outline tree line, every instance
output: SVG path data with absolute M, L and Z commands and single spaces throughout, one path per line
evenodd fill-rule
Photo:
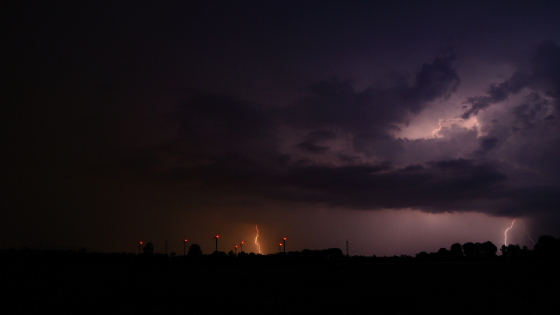
M 0 250 L 0 261 L 4 263 L 11 262 L 39 260 L 47 261 L 90 262 L 100 261 L 105 262 L 142 263 L 146 262 L 157 263 L 183 263 L 199 265 L 221 263 L 252 263 L 262 265 L 284 263 L 397 263 L 424 262 L 460 262 L 549 260 L 560 261 L 560 240 L 548 235 L 544 235 L 539 238 L 533 249 L 515 244 L 503 245 L 499 248 L 491 242 L 476 243 L 468 242 L 464 244 L 454 243 L 448 248 L 442 248 L 435 252 L 421 252 L 414 255 L 388 256 L 345 256 L 340 248 L 332 248 L 320 250 L 310 250 L 294 251 L 264 255 L 241 252 L 240 253 L 215 251 L 209 254 L 204 254 L 199 244 L 192 244 L 185 255 L 167 254 L 158 254 L 153 252 L 153 245 L 149 242 L 143 247 L 141 254 L 127 253 L 88 253 L 84 248 L 78 251 L 70 250 L 63 251 L 51 250 L 32 250 L 26 247 L 20 250 L 10 249 Z

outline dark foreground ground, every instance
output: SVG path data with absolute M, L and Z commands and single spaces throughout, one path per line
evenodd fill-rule
M 41 314 L 51 310 L 60 313 L 151 313 L 155 314 L 178 313 L 274 313 L 297 314 L 305 313 L 378 314 L 431 313 L 450 314 L 483 314 L 496 313 L 559 314 L 560 275 L 557 263 L 543 261 L 531 262 L 437 263 L 365 264 L 351 263 L 287 265 L 277 264 L 270 266 L 248 264 L 141 262 L 66 261 L 43 259 L 2 261 L 0 276 L 0 314 L 32 313 Z

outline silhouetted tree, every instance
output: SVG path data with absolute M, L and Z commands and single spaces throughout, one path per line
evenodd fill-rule
M 427 252 L 423 251 L 421 252 L 416 254 L 415 256 L 418 261 L 425 261 L 429 260 L 429 254 Z
M 150 242 L 148 242 L 143 248 L 143 250 L 144 254 L 148 255 L 153 254 L 153 244 Z
M 197 244 L 193 244 L 189 247 L 188 254 L 191 257 L 198 257 L 202 256 L 202 252 L 201 247 Z
M 449 251 L 445 248 L 440 248 L 437 252 L 437 259 L 441 261 L 446 260 L 449 256 Z
M 453 243 L 450 249 L 450 254 L 453 258 L 454 259 L 461 259 L 464 257 L 463 250 L 463 249 L 460 243 Z
M 508 253 L 511 253 L 511 257 L 513 257 L 517 258 L 522 256 L 522 251 L 521 247 L 517 244 L 511 244 L 509 245 L 508 246 Z
M 327 258 L 330 259 L 341 259 L 345 256 L 340 248 L 330 248 L 328 249 L 327 250 Z
M 490 259 L 496 256 L 497 251 L 497 247 L 491 242 L 488 241 L 483 243 L 474 243 L 470 242 L 466 243 L 462 246 L 465 257 L 469 259 Z
M 476 256 L 476 249 L 474 243 L 470 242 L 466 242 L 468 243 L 463 244 L 462 248 L 463 250 L 464 256 L 469 259 L 475 258 Z
M 524 257 L 528 258 L 531 257 L 531 252 L 528 248 L 527 246 L 523 246 L 522 250 L 523 254 L 523 258 Z
M 553 236 L 547 235 L 543 235 L 539 237 L 539 238 L 537 243 L 534 248 L 535 256 L 543 258 L 547 258 L 560 257 L 560 239 L 556 240 Z
M 215 258 L 220 258 L 227 257 L 227 254 L 225 252 L 221 251 L 215 251 L 210 255 Z
M 501 255 L 503 257 L 508 257 L 508 249 L 506 245 L 502 245 L 500 249 Z
M 499 250 L 502 252 L 502 256 L 507 258 L 510 259 L 517 259 L 527 257 L 529 257 L 529 252 L 528 248 L 524 245 L 523 249 L 517 244 L 509 244 L 508 246 L 502 245 L 501 249 Z
M 479 245 L 478 246 L 479 243 L 476 244 L 479 248 L 480 253 L 482 257 L 486 258 L 490 258 L 495 257 L 498 249 L 497 248 L 492 242 L 488 241 Z

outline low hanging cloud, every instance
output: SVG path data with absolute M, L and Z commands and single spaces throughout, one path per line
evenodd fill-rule
M 169 118 L 175 130 L 175 137 L 134 160 L 135 172 L 150 180 L 166 181 L 197 188 L 198 193 L 216 196 L 250 196 L 271 202 L 311 203 L 337 208 L 370 210 L 411 208 L 429 212 L 477 211 L 500 216 L 541 215 L 558 211 L 560 191 L 558 180 L 545 174 L 539 165 L 547 165 L 553 175 L 558 173 L 554 158 L 559 156 L 556 96 L 551 90 L 555 76 L 535 66 L 530 74 L 517 73 L 504 82 L 492 84 L 485 95 L 468 98 L 472 108 L 464 114 L 465 118 L 477 114 L 480 127 L 467 128 L 456 122 L 437 131 L 437 137 L 411 140 L 395 138 L 391 133 L 394 124 L 407 122 L 438 98 L 445 99 L 457 88 L 460 80 L 454 68 L 452 55 L 447 55 L 422 66 L 413 84 L 384 89 L 374 87 L 357 92 L 351 83 L 337 78 L 309 86 L 310 95 L 290 106 L 278 109 L 264 109 L 255 104 L 222 94 L 193 92 L 189 100 L 179 104 Z M 524 88 L 533 90 L 518 104 L 501 107 L 511 95 L 524 93 Z M 545 43 L 536 52 L 552 58 L 547 64 L 553 64 L 555 44 Z M 522 147 L 530 142 L 541 152 L 532 152 Z M 295 130 L 292 134 L 284 134 L 285 129 Z
M 283 198 L 287 198 L 286 190 L 298 191 L 294 195 L 296 199 L 301 198 L 303 192 L 307 192 L 309 197 L 307 200 L 345 208 L 371 209 L 392 208 L 416 208 L 431 212 L 462 210 L 473 211 L 471 207 L 479 201 L 493 198 L 492 195 L 508 179 L 506 175 L 496 170 L 489 164 L 478 163 L 469 160 L 457 159 L 459 160 L 435 161 L 424 166 L 420 165 L 411 165 L 405 168 L 393 169 L 389 165 L 351 166 L 334 168 L 326 166 L 321 166 L 298 168 L 291 169 L 281 182 L 282 186 L 278 187 L 283 193 L 279 195 Z M 268 197 L 276 197 L 273 190 Z
M 305 151 L 306 151 L 317 154 L 322 154 L 326 153 L 329 149 L 329 147 L 327 146 L 322 146 L 318 145 L 308 142 L 302 142 L 297 144 L 297 147 Z

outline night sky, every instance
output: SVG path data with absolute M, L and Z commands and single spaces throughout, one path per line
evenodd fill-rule
M 243 239 L 246 252 L 255 252 L 256 224 L 263 254 L 275 252 L 282 237 L 287 237 L 287 250 L 344 248 L 348 238 L 350 255 L 396 255 L 435 251 L 455 243 L 491 241 L 499 247 L 504 243 L 504 231 L 515 221 L 507 242 L 530 246 L 541 234 L 560 236 L 560 1 L 389 1 L 379 2 L 315 1 L 200 2 L 194 5 L 178 2 L 19 2 L 2 6 L 3 17 L 3 177 L 5 186 L 0 224 L 0 248 L 86 249 L 90 251 L 137 252 L 139 241 L 153 242 L 155 252 L 163 252 L 166 238 L 172 251 L 182 254 L 184 239 L 200 245 L 205 254 L 214 251 L 214 236 L 220 234 L 219 251 L 229 251 Z

